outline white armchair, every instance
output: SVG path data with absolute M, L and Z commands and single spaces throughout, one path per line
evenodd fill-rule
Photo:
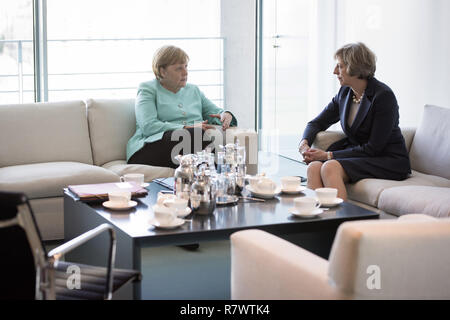
M 437 219 L 424 215 L 407 215 L 395 220 L 357 221 L 344 223 L 338 229 L 328 261 L 276 236 L 260 230 L 247 230 L 234 233 L 231 237 L 231 299 L 280 299 L 284 300 L 293 299 L 450 299 L 450 219 Z

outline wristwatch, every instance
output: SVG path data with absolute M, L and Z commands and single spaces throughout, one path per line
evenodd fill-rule
M 327 154 L 327 160 L 331 160 L 333 155 L 332 156 L 332 152 L 330 151 L 328 151 Z

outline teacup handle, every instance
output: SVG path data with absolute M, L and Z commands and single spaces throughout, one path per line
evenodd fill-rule
M 120 180 L 121 182 L 125 182 L 125 180 L 123 176 L 120 176 Z
M 166 208 L 173 209 L 172 214 L 176 216 L 175 217 L 178 215 L 179 211 L 179 209 L 178 208 L 174 208 L 170 206 L 171 200 L 168 199 L 163 201 L 163 204 Z
M 315 206 L 315 209 L 319 209 L 322 204 L 319 202 L 317 202 Z

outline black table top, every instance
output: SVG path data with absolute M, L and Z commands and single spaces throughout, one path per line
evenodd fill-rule
M 244 229 L 257 228 L 276 234 L 286 234 L 304 232 L 324 231 L 328 228 L 335 229 L 338 224 L 348 220 L 371 219 L 377 219 L 380 214 L 346 202 L 328 210 L 315 218 L 300 218 L 289 213 L 289 209 L 294 206 L 293 202 L 296 197 L 314 196 L 314 191 L 308 189 L 303 193 L 292 195 L 281 194 L 272 199 L 260 202 L 241 200 L 234 206 L 218 206 L 213 214 L 205 216 L 193 213 L 184 218 L 190 221 L 175 229 L 168 230 L 155 228 L 149 221 L 154 217 L 152 207 L 156 202 L 158 192 L 167 189 L 156 183 L 150 183 L 148 197 L 137 199 L 138 204 L 135 208 L 124 211 L 116 211 L 105 208 L 99 203 L 86 205 L 84 209 L 93 210 L 104 219 L 138 242 L 144 242 L 151 245 L 157 245 L 180 242 L 188 243 L 205 240 L 226 239 L 233 232 Z M 271 153 L 259 152 L 258 159 L 259 172 L 263 172 L 279 185 L 281 177 L 289 175 L 306 175 L 306 166 L 296 161 Z M 70 198 L 70 192 L 65 191 L 66 196 Z
M 156 228 L 148 222 L 154 217 L 152 206 L 156 203 L 158 191 L 167 190 L 159 184 L 151 183 L 148 188 L 149 192 L 146 198 L 134 199 L 139 203 L 136 207 L 123 211 L 116 211 L 105 208 L 101 203 L 88 204 L 88 207 L 94 210 L 108 222 L 114 225 L 131 237 L 139 240 L 160 238 L 161 241 L 168 241 L 173 237 L 187 237 L 197 241 L 201 239 L 206 240 L 214 233 L 214 237 L 226 237 L 238 230 L 253 228 L 263 229 L 269 232 L 288 234 L 298 232 L 319 230 L 327 227 L 327 225 L 339 223 L 348 220 L 369 219 L 378 218 L 378 214 L 372 211 L 345 202 L 335 207 L 325 211 L 319 216 L 312 218 L 305 218 L 297 217 L 289 213 L 289 209 L 293 207 L 293 201 L 295 197 L 314 196 L 314 191 L 308 189 L 303 193 L 292 195 L 281 194 L 264 202 L 258 202 L 246 200 L 240 200 L 235 206 L 217 206 L 212 215 L 201 215 L 193 213 L 184 218 L 189 220 L 178 228 L 169 230 Z M 67 196 L 71 195 L 66 191 Z

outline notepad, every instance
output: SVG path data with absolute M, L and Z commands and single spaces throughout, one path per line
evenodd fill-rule
M 135 182 L 119 182 L 115 183 L 88 184 L 80 185 L 69 185 L 68 187 L 69 191 L 76 195 L 79 199 L 83 201 L 104 200 L 108 200 L 108 193 L 118 191 L 130 191 L 133 197 L 142 197 L 147 195 L 148 191 L 140 185 Z

